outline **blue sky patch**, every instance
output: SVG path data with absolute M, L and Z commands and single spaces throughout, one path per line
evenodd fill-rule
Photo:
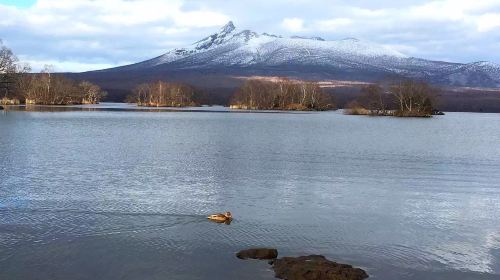
M 29 7 L 36 3 L 36 0 L 0 0 L 0 4 L 5 5 L 14 6 L 24 8 Z

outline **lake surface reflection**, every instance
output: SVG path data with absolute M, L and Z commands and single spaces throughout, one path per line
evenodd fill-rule
M 103 104 L 100 110 L 75 110 L 59 112 L 15 111 L 0 112 L 0 280 L 31 279 L 275 279 L 266 262 L 239 261 L 233 254 L 238 250 L 255 246 L 277 247 L 281 256 L 294 256 L 314 253 L 365 268 L 373 279 L 500 279 L 500 114 L 450 113 L 430 119 L 410 119 L 345 116 L 338 112 L 295 114 L 197 112 L 153 112 L 134 110 L 127 105 Z M 230 225 L 210 223 L 205 218 L 207 214 L 230 210 L 235 218 Z

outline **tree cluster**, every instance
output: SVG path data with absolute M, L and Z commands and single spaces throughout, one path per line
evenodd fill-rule
M 437 90 L 426 83 L 412 80 L 406 80 L 386 85 L 374 84 L 364 87 L 362 90 L 363 95 L 348 104 L 346 110 L 347 114 L 358 115 L 391 115 L 405 117 L 419 117 L 430 116 L 435 112 L 434 107 Z
M 135 88 L 132 95 L 127 98 L 127 102 L 135 103 L 139 106 L 171 107 L 182 107 L 199 105 L 201 96 L 193 87 L 182 83 L 172 83 L 161 81 L 156 81 L 158 82 L 146 83 L 140 85 Z
M 18 60 L 17 58 L 10 49 L 3 45 L 2 41 L 0 39 L 0 95 L 4 101 L 14 99 L 16 94 L 15 90 L 16 80 L 16 74 L 18 71 Z
M 23 101 L 27 104 L 60 105 L 77 104 L 97 104 L 106 94 L 100 87 L 89 82 L 78 82 L 67 78 L 59 74 L 53 74 L 50 66 L 46 66 L 44 70 L 37 74 L 31 74 L 31 68 L 26 64 L 19 64 L 17 58 L 10 49 L 2 45 L 0 40 L 0 102 L 7 104 L 17 104 Z
M 27 104 L 60 105 L 77 104 L 94 104 L 99 103 L 100 99 L 107 94 L 98 86 L 86 81 L 78 83 L 79 82 L 63 77 L 65 76 L 53 74 L 50 66 L 46 66 L 44 70 L 38 74 L 30 74 L 31 68 L 26 64 L 19 64 L 17 58 L 11 50 L 4 46 L 0 40 L 0 103 L 5 104 L 19 104 L 22 100 Z
M 46 67 L 41 73 L 35 74 L 22 74 L 20 78 L 19 77 L 18 87 L 26 104 L 57 105 L 84 104 L 96 104 L 107 94 L 98 86 L 86 81 L 78 83 L 77 81 L 64 77 L 63 75 L 53 74 L 49 67 Z
M 233 108 L 255 110 L 328 110 L 335 108 L 334 103 L 330 95 L 324 93 L 318 84 L 314 82 L 293 81 L 285 78 L 281 78 L 274 82 L 257 79 L 248 79 L 237 92 L 231 97 L 230 106 Z
M 393 85 L 390 87 L 390 91 L 394 98 L 397 105 L 395 115 L 400 116 L 431 116 L 434 111 L 434 106 L 437 90 L 424 82 L 419 82 L 408 80 Z
M 387 100 L 389 95 L 390 94 L 386 93 L 384 88 L 378 84 L 371 84 L 361 89 L 362 95 L 358 98 L 347 104 L 346 113 L 352 115 L 382 115 L 382 116 L 390 114 L 391 111 L 388 110 Z

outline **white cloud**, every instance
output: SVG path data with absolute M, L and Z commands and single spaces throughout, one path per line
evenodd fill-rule
M 326 20 L 322 21 L 318 21 L 316 25 L 318 29 L 323 30 L 330 31 L 334 31 L 340 28 L 343 28 L 348 26 L 352 24 L 353 22 L 354 21 L 348 18 L 336 18 L 334 19 Z
M 478 18 L 477 23 L 477 27 L 479 32 L 485 32 L 492 31 L 492 30 L 500 28 L 500 13 L 490 13 L 482 15 Z
M 285 18 L 282 22 L 282 26 L 287 30 L 291 32 L 299 32 L 304 31 L 304 20 L 299 18 Z
M 54 0 L 39 0 L 36 5 L 28 9 L 24 10 L 10 8 L 5 12 L 6 18 L 10 18 L 16 24 L 28 23 L 32 28 L 42 29 L 48 32 L 64 33 L 56 30 L 64 29 L 79 32 L 86 29 L 93 32 L 97 29 L 109 29 L 109 27 L 122 27 L 143 25 L 147 24 L 170 25 L 174 27 L 206 27 L 217 26 L 229 21 L 229 17 L 221 13 L 208 10 L 183 10 L 183 1 L 173 0 L 166 1 L 154 0 L 130 1 L 126 0 L 111 0 L 103 1 L 81 0 L 64 1 Z
M 227 23 L 229 21 L 229 17 L 225 15 L 219 13 L 207 11 L 193 11 L 191 12 L 179 13 L 173 17 L 176 25 L 183 27 L 193 27 L 197 28 L 215 26 L 220 26 Z
M 54 71 L 59 72 L 72 72 L 98 70 L 109 68 L 116 66 L 117 65 L 106 63 L 102 63 L 94 62 L 96 63 L 88 62 L 89 63 L 75 61 L 47 60 L 32 60 L 28 57 L 20 56 L 20 58 L 24 63 L 28 63 L 36 73 L 39 69 L 43 69 L 45 65 L 50 65 L 54 66 Z M 131 61 L 123 63 L 132 63 Z
M 188 33 L 199 34 L 208 28 L 221 26 L 231 19 L 222 12 L 205 7 L 186 7 L 185 1 L 177 0 L 108 0 L 104 1 L 82 0 L 61 1 L 57 0 L 39 0 L 30 8 L 18 8 L 0 4 L 0 34 L 18 54 L 22 55 L 34 64 L 34 69 L 50 60 L 60 65 L 59 69 L 63 71 L 96 69 L 104 65 L 111 65 L 129 61 L 136 61 L 158 55 L 170 48 L 173 42 L 178 44 L 187 43 L 182 40 Z
M 392 46 L 404 53 L 413 56 L 434 59 L 446 57 L 455 61 L 466 62 L 478 60 L 490 60 L 500 63 L 500 54 L 497 50 L 500 39 L 500 0 L 408 0 L 404 1 L 388 0 L 371 1 L 351 0 L 254 0 L 250 2 L 219 0 L 81 0 L 38 0 L 34 6 L 27 8 L 17 8 L 0 4 L 0 36 L 9 47 L 29 60 L 42 62 L 52 61 L 61 65 L 58 69 L 66 71 L 95 69 L 102 65 L 117 65 L 127 62 L 136 62 L 160 55 L 172 48 L 184 46 L 210 34 L 231 19 L 238 27 L 282 35 L 300 35 L 319 36 L 329 39 L 354 37 Z
M 353 21 L 348 18 L 338 18 L 323 20 L 317 20 L 310 23 L 306 25 L 305 21 L 300 18 L 285 18 L 282 22 L 282 26 L 286 31 L 294 33 L 302 32 L 323 31 L 333 32 L 340 28 L 348 27 Z

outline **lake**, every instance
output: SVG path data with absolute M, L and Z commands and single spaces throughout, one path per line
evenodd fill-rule
M 103 104 L 92 110 L 80 110 L 6 111 L 0 113 L 0 280 L 35 279 L 108 279 L 275 279 L 266 261 L 241 261 L 234 256 L 237 251 L 251 247 L 267 246 L 277 248 L 281 256 L 297 256 L 307 254 L 322 254 L 330 259 L 364 268 L 373 279 L 500 279 L 500 114 L 450 113 L 430 119 L 409 119 L 385 117 L 345 116 L 340 111 L 315 113 L 229 113 L 227 109 L 202 108 L 182 112 L 135 110 L 131 105 Z M 205 219 L 208 214 L 230 210 L 236 219 L 229 225 L 211 223 Z

